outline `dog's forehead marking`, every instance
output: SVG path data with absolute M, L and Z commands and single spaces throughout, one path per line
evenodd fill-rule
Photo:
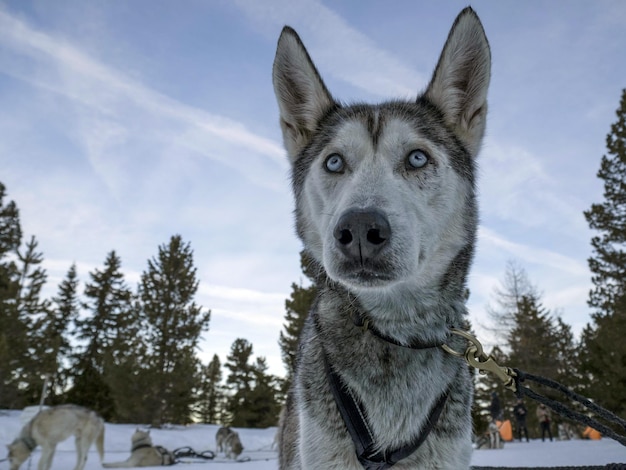
M 372 140 L 373 146 L 376 150 L 378 143 L 383 126 L 383 120 L 382 115 L 378 109 L 374 109 L 367 115 L 367 129 Z
M 338 152 L 347 151 L 354 157 L 364 158 L 369 156 L 374 158 L 378 156 L 387 158 L 400 156 L 415 149 L 430 150 L 437 146 L 437 142 L 433 142 L 413 122 L 402 117 L 387 113 L 373 107 L 367 112 L 360 112 L 343 121 L 335 130 L 334 134 L 329 143 L 331 149 Z

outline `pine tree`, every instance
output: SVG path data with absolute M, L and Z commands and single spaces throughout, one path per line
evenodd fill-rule
M 569 388 L 574 389 L 580 388 L 581 379 L 580 370 L 580 349 L 575 338 L 570 325 L 566 324 L 560 316 L 556 316 L 553 330 L 554 342 L 554 349 L 557 356 L 557 370 L 553 379 Z
M 45 374 L 54 374 L 54 364 L 48 352 L 50 347 L 58 339 L 45 336 L 44 323 L 49 314 L 50 302 L 46 299 L 41 299 L 41 292 L 47 280 L 47 274 L 41 265 L 43 258 L 42 253 L 37 251 L 38 243 L 33 235 L 23 249 L 16 250 L 19 277 L 16 304 L 17 312 L 22 323 L 26 328 L 23 347 L 19 352 L 20 356 L 18 367 L 20 378 L 20 388 L 25 404 L 35 404 L 40 401 Z
M 507 339 L 507 343 L 510 349 L 508 359 L 511 364 L 515 364 L 515 367 L 535 374 L 553 378 L 558 370 L 558 357 L 555 345 L 554 326 L 549 312 L 541 304 L 540 299 L 532 295 L 525 295 L 520 299 L 515 317 L 515 324 Z
M 47 280 L 47 273 L 42 267 L 43 255 L 37 251 L 37 242 L 34 236 L 21 249 L 21 240 L 22 234 L 19 221 L 19 212 L 14 202 L 4 205 L 5 187 L 0 182 L 0 402 L 11 407 L 18 407 L 39 402 L 45 373 L 52 368 L 46 349 L 56 339 L 45 336 L 42 326 L 43 321 L 49 312 L 49 301 L 41 298 L 41 291 Z
M 142 318 L 139 305 L 135 302 L 132 308 L 126 313 L 124 328 L 118 331 L 111 345 L 111 352 L 105 357 L 104 379 L 111 392 L 111 398 L 114 404 L 114 413 L 109 420 L 114 422 L 125 423 L 151 423 L 154 409 L 151 404 L 150 384 L 155 383 L 153 372 L 149 366 L 150 358 L 148 342 L 145 331 L 145 323 Z
M 196 414 L 201 423 L 214 424 L 222 423 L 221 419 L 224 394 L 221 386 L 222 378 L 221 363 L 219 357 L 215 354 L 209 364 L 202 366 L 202 370 L 201 375 L 202 379 L 200 388 L 198 392 L 198 401 L 196 410 Z
M 516 316 L 516 327 L 512 330 L 508 343 L 511 349 L 509 356 L 510 364 L 519 369 L 527 372 L 554 380 L 568 387 L 574 388 L 578 382 L 577 362 L 578 354 L 570 326 L 564 323 L 560 317 L 555 317 L 541 305 L 540 299 L 533 296 L 523 296 L 520 302 Z M 535 384 L 533 388 L 544 396 L 560 401 L 563 397 L 552 389 Z M 531 437 L 540 426 L 534 413 L 529 413 L 527 424 Z M 556 415 L 552 419 L 558 424 L 562 419 Z
M 237 338 L 231 346 L 230 352 L 227 356 L 225 366 L 230 372 L 227 378 L 227 384 L 231 390 L 250 390 L 253 382 L 253 371 L 250 362 L 253 351 L 253 345 L 245 339 L 241 338 Z
M 106 258 L 103 271 L 97 270 L 89 274 L 90 282 L 86 284 L 84 295 L 87 300 L 82 307 L 88 313 L 87 317 L 76 321 L 76 338 L 82 342 L 82 349 L 73 356 L 73 385 L 68 394 L 68 399 L 74 403 L 88 407 L 100 413 L 106 420 L 114 416 L 115 408 L 110 388 L 105 379 L 107 361 L 114 347 L 115 339 L 128 327 L 128 319 L 132 318 L 133 298 L 132 292 L 124 280 L 124 276 L 121 270 L 121 261 L 115 251 L 111 251 Z
M 611 126 L 611 130 L 606 139 L 607 154 L 602 157 L 597 177 L 604 181 L 604 202 L 594 204 L 584 214 L 591 229 L 600 233 L 591 239 L 593 254 L 588 260 L 594 287 L 590 293 L 588 304 L 593 310 L 591 323 L 583 330 L 582 347 L 585 353 L 581 358 L 581 371 L 586 377 L 588 388 L 587 393 L 601 405 L 626 418 L 626 350 L 626 257 L 626 89 L 623 89 L 616 121 Z
M 72 351 L 72 346 L 70 342 L 70 332 L 79 314 L 80 302 L 78 296 L 78 288 L 79 282 L 75 263 L 69 269 L 66 276 L 59 285 L 57 296 L 52 299 L 52 303 L 41 325 L 42 335 L 45 340 L 45 363 L 49 364 L 47 372 L 50 378 L 50 382 L 48 398 L 48 404 L 55 404 L 64 402 L 63 395 L 68 382 L 70 356 Z
M 227 385 L 230 393 L 226 404 L 227 420 L 229 425 L 240 427 L 265 427 L 277 425 L 280 406 L 278 398 L 281 385 L 280 379 L 267 373 L 267 365 L 265 357 L 258 357 L 255 363 L 251 363 L 253 347 L 247 340 L 239 338 L 233 342 L 225 366 L 230 372 L 227 378 Z
M 242 412 L 245 406 L 245 401 L 253 387 L 254 375 L 252 366 L 250 363 L 253 351 L 253 347 L 251 343 L 246 340 L 238 337 L 231 346 L 231 350 L 226 359 L 225 366 L 230 372 L 226 380 L 226 384 L 229 394 L 227 401 L 226 408 L 228 424 L 234 425 L 241 420 Z
M 18 408 L 24 405 L 20 403 L 19 393 L 20 361 L 26 349 L 26 326 L 18 313 L 17 304 L 19 289 L 19 275 L 17 266 L 15 262 L 15 255 L 21 243 L 22 234 L 19 218 L 19 211 L 14 201 L 9 201 L 5 205 L 6 187 L 0 182 L 0 408 Z
M 257 357 L 256 361 L 253 367 L 254 381 L 254 387 L 246 398 L 245 404 L 247 419 L 239 421 L 243 424 L 236 424 L 240 426 L 258 428 L 265 428 L 277 425 L 280 408 L 278 397 L 278 392 L 280 384 L 277 378 L 267 373 L 268 366 L 265 357 Z
M 252 371 L 254 376 L 254 383 L 253 387 L 241 396 L 242 402 L 239 408 L 233 417 L 232 425 L 241 427 L 252 428 L 266 428 L 270 426 L 276 426 L 278 422 L 278 414 L 280 411 L 280 406 L 277 399 L 277 387 L 276 378 L 267 373 L 267 363 L 264 357 L 258 357 L 252 367 Z
M 153 384 L 155 413 L 152 423 L 158 426 L 166 422 L 187 423 L 191 420 L 195 398 L 193 392 L 199 388 L 199 362 L 196 353 L 202 332 L 209 330 L 210 312 L 195 304 L 194 299 L 198 286 L 190 243 L 184 243 L 180 235 L 171 236 L 169 244 L 160 246 L 157 257 L 148 261 L 148 268 L 142 275 L 139 290 L 142 312 L 148 327 L 148 341 L 150 345 L 152 359 L 150 363 L 152 375 L 157 381 Z
M 303 272 L 309 279 L 312 283 L 309 287 L 305 287 L 292 283 L 292 292 L 289 299 L 285 300 L 285 322 L 283 326 L 284 330 L 280 332 L 279 341 L 283 362 L 287 371 L 287 377 L 284 385 L 288 387 L 292 379 L 295 369 L 299 337 L 307 317 L 317 293 L 317 288 L 315 282 L 315 274 L 311 263 L 304 251 L 300 253 L 301 259 L 301 267 Z

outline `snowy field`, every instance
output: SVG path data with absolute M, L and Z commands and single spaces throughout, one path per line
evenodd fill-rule
M 510 467 L 540 467 L 605 465 L 611 463 L 626 463 L 626 447 L 608 438 L 597 441 L 539 441 L 506 443 L 503 450 L 475 450 L 472 460 L 473 466 Z M 203 461 L 188 465 L 181 465 L 185 468 L 205 468 L 209 470 L 228 470 L 234 467 L 244 470 L 278 470 L 277 453 L 272 448 L 276 427 L 260 430 L 235 428 L 239 434 L 244 447 L 241 459 L 248 462 L 235 463 L 220 456 L 213 460 Z M 170 429 L 152 429 L 151 434 L 154 444 L 163 446 L 170 450 L 188 446 L 198 452 L 214 449 L 215 444 L 214 437 L 218 427 L 213 425 L 193 425 L 186 427 L 174 427 Z M 105 438 L 105 461 L 123 461 L 129 456 L 130 438 L 136 427 L 132 425 L 107 424 Z M 6 458 L 6 447 L 18 434 L 22 426 L 19 411 L 0 412 L 0 459 Z M 58 446 L 51 470 L 70 470 L 75 466 L 74 439 L 69 439 Z M 96 451 L 92 447 L 85 469 L 94 470 L 102 468 Z M 37 449 L 33 455 L 30 468 L 35 469 L 40 455 Z M 9 469 L 8 462 L 0 462 L 0 470 Z M 23 470 L 28 469 L 28 461 L 21 466 Z

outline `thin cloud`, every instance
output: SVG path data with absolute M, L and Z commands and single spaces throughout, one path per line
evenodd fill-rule
M 236 0 L 234 4 L 253 21 L 277 30 L 287 22 L 296 27 L 302 35 L 315 63 L 320 67 L 324 75 L 329 74 L 349 84 L 374 95 L 386 97 L 395 96 L 404 98 L 416 95 L 418 90 L 427 83 L 423 75 L 407 66 L 398 58 L 376 45 L 370 38 L 353 28 L 340 16 L 332 10 L 315 0 L 296 1 L 286 0 L 263 2 L 252 0 Z
M 508 252 L 512 257 L 521 259 L 525 263 L 529 263 L 546 266 L 568 273 L 570 275 L 586 275 L 588 272 L 586 266 L 577 260 L 552 251 L 533 246 L 525 245 L 507 240 L 499 235 L 494 231 L 481 225 L 478 232 L 479 244 L 484 247 L 493 246 Z
M 562 188 L 558 188 L 559 181 L 547 172 L 540 158 L 526 149 L 512 145 L 503 144 L 493 139 L 488 138 L 483 151 L 479 158 L 480 176 L 479 189 L 482 208 L 488 216 L 494 216 L 504 221 L 512 221 L 527 227 L 551 227 L 558 231 L 580 232 L 585 229 L 581 206 L 582 202 L 563 192 Z
M 98 153 L 112 145 L 116 145 L 122 132 L 114 124 L 119 121 L 126 122 L 128 113 L 135 118 L 139 112 L 146 119 L 162 119 L 161 123 L 156 123 L 159 133 L 171 127 L 185 126 L 192 133 L 205 135 L 213 141 L 217 138 L 230 148 L 243 149 L 265 158 L 285 170 L 287 166 L 282 146 L 273 140 L 257 135 L 247 129 L 243 124 L 222 116 L 215 115 L 172 99 L 134 80 L 115 69 L 93 59 L 76 47 L 61 39 L 37 30 L 0 8 L 0 42 L 13 53 L 0 56 L 0 66 L 5 73 L 42 89 L 62 95 L 96 112 L 100 126 L 110 128 L 112 141 L 103 140 L 102 135 L 85 135 L 88 149 Z M 192 141 L 185 144 L 211 158 L 217 158 L 216 152 L 204 151 L 200 145 L 194 146 Z M 272 186 L 270 182 L 258 179 L 256 183 Z M 249 171 L 246 176 L 254 177 L 254 171 Z M 220 162 L 228 164 L 228 159 L 223 158 Z M 25 66 L 23 58 L 30 59 Z M 240 169 L 238 165 L 232 164 L 233 168 Z

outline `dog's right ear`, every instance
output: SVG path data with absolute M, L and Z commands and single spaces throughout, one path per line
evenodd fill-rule
M 284 144 L 292 163 L 296 160 L 302 150 L 309 141 L 319 119 L 332 107 L 337 105 L 328 91 L 297 33 L 291 28 L 285 25 L 279 38 L 273 68 L 273 84 L 278 103 L 280 114 L 280 123 L 283 135 Z
M 479 18 L 471 7 L 467 7 L 457 17 L 452 27 L 431 81 L 426 92 L 426 97 L 441 110 L 448 125 L 454 129 L 473 157 L 477 155 L 484 134 L 487 109 L 487 94 L 490 78 L 491 58 L 489 45 L 483 28 Z

